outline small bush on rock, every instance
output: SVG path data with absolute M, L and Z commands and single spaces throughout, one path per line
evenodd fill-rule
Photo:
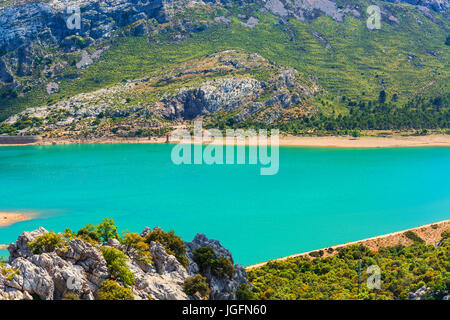
M 199 274 L 196 275 L 192 277 L 188 277 L 184 282 L 184 292 L 188 295 L 193 295 L 197 293 L 198 292 L 202 297 L 206 297 L 210 294 L 210 289 L 207 282 L 205 277 L 204 277 Z
M 194 250 L 193 253 L 194 257 L 194 261 L 198 264 L 202 272 L 204 272 L 210 269 L 212 274 L 218 277 L 223 277 L 225 276 L 232 277 L 235 271 L 234 267 L 228 259 L 224 257 L 218 257 L 214 251 L 211 247 L 201 247 Z
M 97 232 L 103 241 L 106 242 L 110 239 L 120 239 L 120 237 L 117 230 L 118 230 L 117 226 L 115 224 L 114 220 L 105 217 L 100 224 L 96 226 Z
M 215 276 L 223 278 L 223 277 L 227 276 L 230 278 L 232 277 L 235 271 L 234 267 L 228 259 L 224 257 L 219 257 L 221 258 L 216 259 L 212 267 L 212 272 Z
M 96 225 L 88 224 L 77 232 L 77 238 L 92 244 L 94 245 L 99 243 L 103 241 L 103 242 L 107 242 L 110 238 L 116 239 L 120 239 L 117 226 L 115 224 L 113 219 L 104 218 L 100 224 Z M 71 231 L 70 232 L 66 234 L 71 237 Z M 68 230 L 66 228 L 66 233 Z
M 417 234 L 412 231 L 406 231 L 404 235 L 409 239 L 415 242 L 422 243 L 425 241 L 417 235 Z
M 146 235 L 145 240 L 148 244 L 152 241 L 162 244 L 168 254 L 174 255 L 181 265 L 187 267 L 188 263 L 188 259 L 185 255 L 186 253 L 186 249 L 183 242 L 180 237 L 176 236 L 173 231 L 165 232 L 161 228 L 156 228 Z
M 64 232 L 61 234 L 67 239 L 65 240 L 69 241 L 77 237 L 77 234 L 75 232 L 68 228 L 66 228 Z
M 126 287 L 132 286 L 135 281 L 133 273 L 129 269 L 126 263 L 127 259 L 126 255 L 121 251 L 115 248 L 102 246 L 100 249 L 106 261 L 111 274 L 111 278 L 118 279 Z
M 62 300 L 81 300 L 79 296 L 74 292 L 68 292 L 66 293 L 65 293 L 61 299 Z
M 77 232 L 77 237 L 82 240 L 92 244 L 94 245 L 100 243 L 101 239 L 101 236 L 95 226 L 91 224 L 88 224 Z
M 146 240 L 137 233 L 124 233 L 121 243 L 125 245 L 127 249 L 125 249 L 127 253 L 132 249 L 136 250 L 139 255 L 143 257 L 139 260 L 141 260 L 146 262 L 150 264 L 152 263 L 152 257 L 149 251 L 149 244 L 144 241 Z
M 100 300 L 134 300 L 134 297 L 131 290 L 127 288 L 121 287 L 116 281 L 112 280 L 105 280 L 102 285 L 100 289 L 97 292 L 97 298 Z
M 5 280 L 11 281 L 14 279 L 15 275 L 20 275 L 20 270 L 13 268 L 3 268 L 0 273 L 7 279 Z
M 31 250 L 33 254 L 39 254 L 47 252 L 52 252 L 59 248 L 64 248 L 67 243 L 63 236 L 52 231 L 53 232 L 48 232 L 43 234 L 36 237 L 34 241 L 28 242 L 28 246 Z

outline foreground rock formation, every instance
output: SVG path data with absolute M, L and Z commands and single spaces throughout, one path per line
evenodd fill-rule
M 97 298 L 97 292 L 104 281 L 111 278 L 111 273 L 99 247 L 77 238 L 70 240 L 64 250 L 57 250 L 40 254 L 33 254 L 28 244 L 49 231 L 42 228 L 33 231 L 21 233 L 16 242 L 9 245 L 10 258 L 8 262 L 0 268 L 0 300 L 12 299 L 17 300 L 29 300 L 33 299 L 56 300 L 75 296 L 80 299 L 92 300 Z M 204 234 L 198 234 L 191 243 L 185 243 L 187 257 L 189 262 L 187 268 L 183 267 L 174 255 L 168 254 L 163 246 L 157 242 L 150 242 L 149 249 L 152 259 L 151 263 L 142 260 L 140 256 L 134 250 L 129 250 L 116 239 L 110 239 L 101 246 L 106 247 L 113 247 L 125 253 L 127 258 L 126 264 L 134 276 L 135 282 L 131 289 L 134 299 L 175 300 L 200 299 L 197 295 L 189 296 L 184 292 L 183 285 L 186 279 L 199 273 L 199 267 L 193 259 L 192 251 L 200 247 L 208 246 L 212 248 L 218 257 L 225 257 L 233 263 L 231 253 L 220 245 L 218 241 L 208 239 Z M 206 275 L 210 284 L 209 299 L 236 299 L 236 291 L 240 284 L 248 282 L 244 268 L 239 265 L 234 265 L 235 271 L 232 277 L 225 277 L 219 278 L 211 274 Z M 151 229 L 147 227 L 141 235 L 145 236 Z

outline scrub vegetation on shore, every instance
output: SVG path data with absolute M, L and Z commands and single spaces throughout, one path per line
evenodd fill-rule
M 249 279 L 253 287 L 252 298 L 259 300 L 281 300 L 318 299 L 335 300 L 346 299 L 375 299 L 379 300 L 392 299 L 442 299 L 450 293 L 450 229 L 442 233 L 440 241 L 435 245 L 425 244 L 423 240 L 412 231 L 408 233 L 409 238 L 414 239 L 414 244 L 406 246 L 401 245 L 382 248 L 376 252 L 363 245 L 353 245 L 343 248 L 339 248 L 336 255 L 324 258 L 320 258 L 320 252 L 314 257 L 305 257 L 293 258 L 283 261 L 272 261 L 259 268 L 248 271 Z M 374 265 L 379 266 L 381 273 L 381 289 L 369 289 L 366 284 L 369 275 L 366 271 L 368 267 Z M 358 269 L 360 265 L 362 270 L 359 277 Z

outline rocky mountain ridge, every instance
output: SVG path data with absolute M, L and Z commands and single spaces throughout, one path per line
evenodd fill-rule
M 33 0 L 18 0 L 0 2 L 0 52 L 3 57 L 0 60 L 0 81 L 5 84 L 13 82 L 16 76 L 33 76 L 40 63 L 35 58 L 46 56 L 51 48 L 66 52 L 72 52 L 95 45 L 100 42 L 121 34 L 126 29 L 125 33 L 137 36 L 161 31 L 151 21 L 159 24 L 170 23 L 177 29 L 187 32 L 196 32 L 209 26 L 213 21 L 192 21 L 183 17 L 184 8 L 203 7 L 214 10 L 233 7 L 233 2 L 217 0 L 203 2 L 195 0 L 157 0 L 153 1 L 131 0 L 116 0 L 102 1 L 76 0 L 67 2 L 62 0 L 41 1 Z M 319 0 L 297 0 L 293 1 L 275 0 L 255 1 L 261 12 L 269 12 L 284 20 L 290 17 L 306 22 L 316 19 L 322 15 L 331 17 L 341 23 L 347 14 L 360 19 L 366 16 L 365 7 L 353 1 Z M 433 16 L 429 10 L 448 15 L 450 4 L 448 0 L 428 0 L 424 1 L 408 0 L 389 0 L 384 3 L 406 3 L 417 6 L 433 20 Z M 382 12 L 388 22 L 398 21 L 394 13 L 386 7 L 382 7 Z M 252 27 L 258 24 L 258 19 L 250 15 L 242 24 Z M 215 22 L 227 24 L 231 22 L 230 17 L 216 17 Z M 52 68 L 65 68 L 56 61 Z M 242 1 L 242 5 L 252 5 L 252 1 Z M 80 21 L 72 26 L 69 21 Z M 383 1 L 375 3 L 382 5 Z

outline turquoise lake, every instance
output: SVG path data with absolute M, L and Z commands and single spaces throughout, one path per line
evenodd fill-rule
M 37 219 L 0 228 L 0 244 L 5 244 L 15 240 L 20 233 L 42 226 L 49 230 L 62 231 L 67 227 L 76 230 L 89 223 L 97 224 L 105 217 L 113 218 L 120 229 L 141 232 L 145 226 L 158 226 L 167 231 L 172 229 L 186 241 L 191 241 L 197 232 L 205 233 L 207 237 L 217 239 L 232 252 L 236 263 L 247 265 L 279 257 L 400 230 L 450 218 L 450 148 L 414 148 L 346 149 L 280 147 L 280 172 L 273 176 L 261 176 L 258 165 L 174 165 L 170 158 L 172 145 L 156 144 L 27 146 L 0 148 L 0 212 L 19 211 L 39 213 Z

